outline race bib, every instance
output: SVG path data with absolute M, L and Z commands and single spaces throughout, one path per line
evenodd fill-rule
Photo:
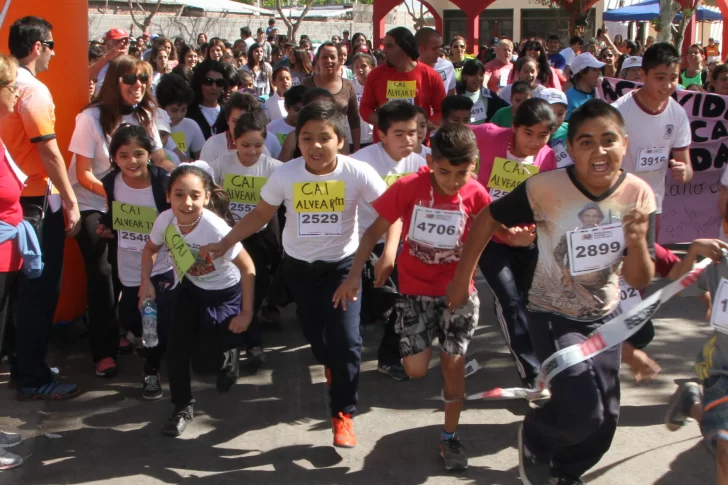
M 644 148 L 640 150 L 637 161 L 636 172 L 640 173 L 658 171 L 666 167 L 669 159 L 669 150 L 665 147 L 657 147 L 655 148 Z
M 558 143 L 553 149 L 557 162 L 557 168 L 563 168 L 570 165 L 573 165 L 573 161 L 569 155 L 563 143 Z
M 410 247 L 410 253 L 425 264 L 442 264 L 460 261 L 459 260 L 462 249 L 461 239 L 465 224 L 465 215 L 459 210 L 438 209 L 415 204 L 413 211 L 407 239 Z
M 508 79 L 510 74 L 510 70 L 502 69 L 500 72 L 499 87 L 506 87 L 508 84 Z
M 293 189 L 294 209 L 297 214 L 298 237 L 311 237 L 338 236 L 342 235 L 342 218 L 345 205 L 345 181 L 327 181 L 325 182 L 315 182 L 293 183 Z
M 387 81 L 387 85 L 386 96 L 388 101 L 401 100 L 406 101 L 412 104 L 415 104 L 416 90 L 416 80 L 410 81 Z
M 120 202 L 116 200 L 112 202 L 112 206 L 114 217 L 112 228 L 118 232 L 118 246 L 123 249 L 138 252 L 142 251 L 150 234 L 155 220 L 157 216 L 157 212 L 156 208 L 140 206 Z
M 481 99 L 475 103 L 471 109 L 471 113 L 470 122 L 473 123 L 478 123 L 486 120 L 486 113 L 483 101 Z
M 623 313 L 628 313 L 635 307 L 641 303 L 642 299 L 640 293 L 629 285 L 622 276 L 619 280 L 620 302 L 621 309 Z
M 277 133 L 275 135 L 278 141 L 281 146 L 283 145 L 286 138 L 288 134 L 284 133 Z
M 189 247 L 180 234 L 178 230 L 174 225 L 170 224 L 165 231 L 165 244 L 167 245 L 177 276 L 181 282 L 187 272 L 193 265 L 196 259 Z
M 498 157 L 496 156 L 490 178 L 487 185 L 490 190 L 490 195 L 493 200 L 497 200 L 512 191 L 527 179 L 539 172 L 539 167 L 531 164 L 527 164 Z
M 580 230 L 567 232 L 568 253 L 571 275 L 576 276 L 595 272 L 610 267 L 622 259 L 624 246 L 624 233 L 621 222 Z
M 710 323 L 712 327 L 724 334 L 728 334 L 728 280 L 722 277 L 720 283 L 715 295 L 713 295 L 713 303 Z
M 186 136 L 184 132 L 175 132 L 170 134 L 172 138 L 176 144 L 180 151 L 186 154 L 187 152 Z
M 245 176 L 232 174 L 226 174 L 223 187 L 230 197 L 230 209 L 236 221 L 243 218 L 257 206 L 260 201 L 260 192 L 267 179 L 266 177 Z

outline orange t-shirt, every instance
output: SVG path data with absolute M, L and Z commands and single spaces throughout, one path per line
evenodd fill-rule
M 21 196 L 42 196 L 46 193 L 48 182 L 48 177 L 35 144 L 39 142 L 55 138 L 55 109 L 52 97 L 48 88 L 25 68 L 21 67 L 18 71 L 17 80 L 19 99 L 13 112 L 0 121 L 0 136 L 14 160 L 22 172 L 27 176 L 26 185 Z

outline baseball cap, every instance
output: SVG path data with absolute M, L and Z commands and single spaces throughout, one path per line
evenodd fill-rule
M 642 57 L 637 56 L 633 56 L 625 59 L 622 65 L 622 70 L 638 67 L 642 67 Z
M 598 61 L 591 53 L 585 52 L 576 56 L 572 62 L 571 66 L 571 70 L 574 75 L 588 68 L 594 68 L 601 69 L 605 64 L 604 62 Z
M 105 42 L 112 40 L 119 40 L 124 39 L 129 37 L 128 33 L 122 29 L 115 28 L 108 31 L 105 36 Z
M 349 30 L 343 30 L 344 35 L 345 34 L 348 34 L 349 32 Z
M 556 104 L 560 103 L 568 106 L 568 101 L 565 93 L 558 89 L 552 88 L 544 88 L 539 97 L 544 100 L 551 104 Z
M 159 132 L 163 132 L 171 134 L 171 119 L 168 113 L 163 109 L 157 109 L 157 115 L 156 122 L 157 128 Z
M 257 29 L 257 33 L 264 33 L 265 31 L 262 27 Z

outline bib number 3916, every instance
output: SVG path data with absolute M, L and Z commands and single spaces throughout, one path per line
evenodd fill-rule
M 595 272 L 611 266 L 622 259 L 624 244 L 624 232 L 620 222 L 612 224 L 575 231 L 569 231 L 567 235 L 568 251 L 571 274 L 575 276 Z
M 636 172 L 651 172 L 663 169 L 667 164 L 669 157 L 669 153 L 667 147 L 658 147 L 654 148 L 644 148 L 640 150 L 637 161 Z

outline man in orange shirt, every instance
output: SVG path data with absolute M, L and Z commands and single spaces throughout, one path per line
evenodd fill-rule
M 705 48 L 705 55 L 709 63 L 711 57 L 715 58 L 716 57 L 720 60 L 721 53 L 720 52 L 720 46 L 715 43 L 715 39 L 711 38 L 710 37 L 708 45 Z
M 377 125 L 377 109 L 388 101 L 403 100 L 421 107 L 429 114 L 429 130 L 436 129 L 439 125 L 442 101 L 445 97 L 445 90 L 442 78 L 433 68 L 419 61 L 419 52 L 413 34 L 404 27 L 398 27 L 388 31 L 384 39 L 384 51 L 387 62 L 373 69 L 367 78 L 360 106 L 360 116 L 373 125 Z M 375 132 L 375 142 L 378 141 L 377 129 Z
M 501 39 L 496 48 L 496 58 L 484 65 L 485 71 L 484 84 L 491 92 L 496 93 L 508 84 L 508 78 L 513 67 L 512 58 L 514 46 L 510 40 L 506 39 Z
M 18 399 L 39 400 L 53 400 L 76 396 L 79 391 L 78 385 L 59 382 L 45 361 L 47 342 L 60 290 L 65 238 L 75 236 L 79 229 L 80 214 L 76 198 L 68 179 L 66 166 L 58 147 L 55 132 L 55 117 L 53 99 L 47 87 L 35 77 L 37 73 L 46 71 L 53 56 L 55 44 L 50 23 L 38 17 L 25 17 L 16 21 L 10 28 L 9 47 L 11 53 L 19 62 L 16 88 L 20 95 L 14 112 L 0 121 L 0 136 L 21 171 L 28 177 L 20 199 L 25 218 L 30 219 L 39 230 L 44 267 L 40 277 L 20 280 L 17 297 L 17 325 L 8 325 L 8 340 L 11 376 L 18 386 Z

